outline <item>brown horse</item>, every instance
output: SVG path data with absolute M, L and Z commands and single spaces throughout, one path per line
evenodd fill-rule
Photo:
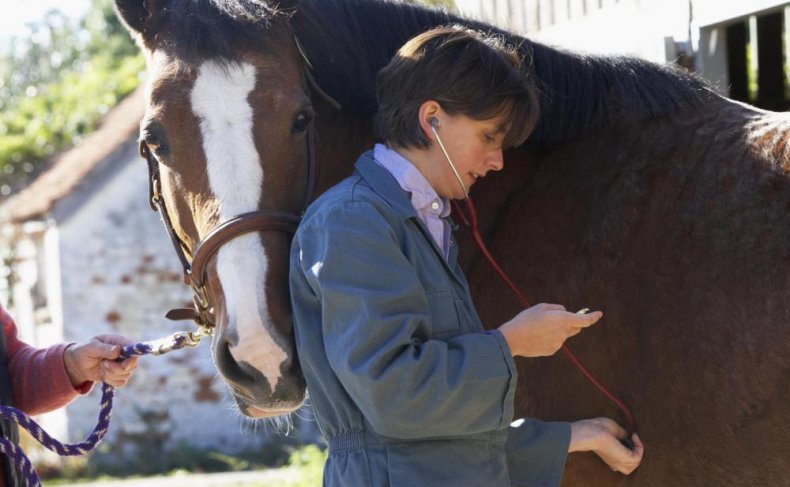
M 267 5 L 264 0 L 116 0 L 118 11 L 148 56 L 150 97 L 141 137 L 161 175 L 163 193 L 175 234 L 187 255 L 221 222 L 245 212 L 266 209 L 298 214 L 310 189 L 310 166 L 316 165 L 318 193 L 350 173 L 356 156 L 372 143 L 371 118 L 375 111 L 375 75 L 405 40 L 430 27 L 454 22 L 500 33 L 522 50 L 529 67 L 526 75 L 540 92 L 541 121 L 526 144 L 507 154 L 505 170 L 478 183 L 473 191 L 485 237 L 504 268 L 531 299 L 604 309 L 605 319 L 569 344 L 602 381 L 623 397 L 636 413 L 647 451 L 643 465 L 630 478 L 611 473 L 593 455 L 571 455 L 564 479 L 566 485 L 703 486 L 790 485 L 790 299 L 790 224 L 790 115 L 766 112 L 719 97 L 689 75 L 634 59 L 582 56 L 546 47 L 487 25 L 415 6 L 376 0 L 315 0 Z M 216 320 L 214 359 L 245 414 L 262 417 L 298 407 L 305 389 L 293 350 L 286 278 L 289 234 L 265 230 L 229 239 L 207 263 L 207 290 Z M 517 412 L 547 420 L 565 420 L 618 413 L 561 357 L 521 361 Z M 518 312 L 518 304 L 469 242 L 461 242 L 465 268 L 483 321 L 494 326 Z M 316 160 L 310 158 L 312 131 L 316 134 Z

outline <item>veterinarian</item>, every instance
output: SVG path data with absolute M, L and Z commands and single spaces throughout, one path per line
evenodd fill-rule
M 478 179 L 503 167 L 503 148 L 521 145 L 535 126 L 538 111 L 536 94 L 527 81 L 526 69 L 517 51 L 495 38 L 461 28 L 451 27 L 430 30 L 408 41 L 379 75 L 377 129 L 381 142 L 360 157 L 354 174 L 323 194 L 307 211 L 292 244 L 290 281 L 296 345 L 316 418 L 330 448 L 323 479 L 326 486 L 558 486 L 569 452 L 594 451 L 610 468 L 628 475 L 640 464 L 645 448 L 635 434 L 633 451 L 620 444 L 627 432 L 610 418 L 599 418 L 566 423 L 528 419 L 512 427 L 517 372 L 513 356 L 535 357 L 553 355 L 565 341 L 598 321 L 603 313 L 576 314 L 557 304 L 541 304 L 525 310 L 497 328 L 486 331 L 475 310 L 467 282 L 457 261 L 458 250 L 448 221 L 450 199 L 463 199 Z

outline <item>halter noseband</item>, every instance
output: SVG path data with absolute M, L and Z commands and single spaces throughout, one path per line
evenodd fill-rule
M 215 227 L 200 241 L 193 254 L 175 231 L 164 200 L 161 194 L 161 181 L 158 163 L 145 142 L 141 140 L 139 146 L 140 155 L 147 160 L 149 172 L 149 201 L 151 208 L 159 214 L 183 268 L 185 283 L 190 286 L 193 292 L 193 307 L 172 309 L 165 316 L 172 320 L 193 320 L 204 333 L 212 334 L 216 324 L 212 306 L 206 289 L 207 271 L 207 264 L 210 259 L 223 245 L 244 234 L 260 231 L 279 231 L 294 234 L 302 216 L 274 210 L 258 210 L 235 216 Z M 307 148 L 307 188 L 301 214 L 306 209 L 312 199 L 316 184 L 316 176 L 312 125 L 307 130 L 306 144 Z
M 207 271 L 206 266 L 211 257 L 224 245 L 241 235 L 258 231 L 278 231 L 294 234 L 303 214 L 313 197 L 317 182 L 314 150 L 313 121 L 307 128 L 306 140 L 307 162 L 307 183 L 304 201 L 299 215 L 273 210 L 258 210 L 235 216 L 215 227 L 198 244 L 193 254 L 186 243 L 177 235 L 162 197 L 161 184 L 158 162 L 153 156 L 144 140 L 140 140 L 139 149 L 140 155 L 147 160 L 149 175 L 149 202 L 152 209 L 158 212 L 183 268 L 185 283 L 190 286 L 193 292 L 193 307 L 172 309 L 165 316 L 172 320 L 193 320 L 204 334 L 212 335 L 216 325 L 213 309 L 206 288 Z M 342 106 L 321 88 L 312 75 L 312 64 L 294 33 L 293 38 L 299 53 L 306 65 L 304 72 L 308 86 L 335 109 L 340 110 Z

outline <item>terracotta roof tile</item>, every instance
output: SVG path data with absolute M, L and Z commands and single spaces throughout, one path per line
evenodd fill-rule
M 111 155 L 122 144 L 137 134 L 145 108 L 144 89 L 141 87 L 126 97 L 105 115 L 98 129 L 77 145 L 57 156 L 51 166 L 38 177 L 27 187 L 11 198 L 0 209 L 0 221 L 16 223 L 39 217 L 49 212 L 60 199 L 70 194 L 84 177 L 88 174 L 102 161 Z

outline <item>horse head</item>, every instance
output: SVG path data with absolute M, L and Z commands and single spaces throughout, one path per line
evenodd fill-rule
M 237 3 L 232 9 L 221 2 L 193 2 L 186 0 L 116 0 L 116 11 L 146 55 L 148 70 L 147 106 L 140 133 L 141 152 L 148 160 L 152 178 L 152 192 L 184 266 L 186 277 L 195 290 L 199 321 L 213 329 L 212 356 L 243 414 L 257 418 L 280 415 L 298 408 L 305 398 L 305 385 L 293 344 L 287 273 L 291 234 L 311 192 L 313 111 L 304 63 L 287 23 L 288 8 L 283 2 L 272 8 L 261 2 Z

